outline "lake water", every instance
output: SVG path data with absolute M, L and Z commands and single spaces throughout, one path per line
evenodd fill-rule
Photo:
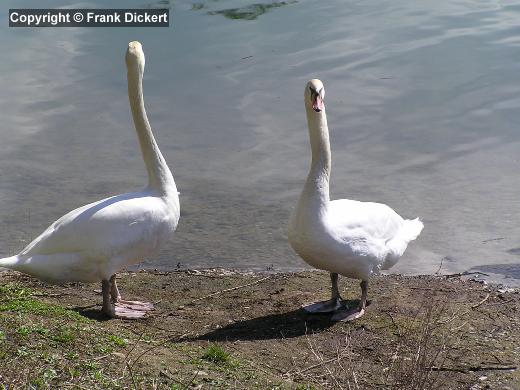
M 0 100 L 0 253 L 14 255 L 49 224 L 71 208 L 117 193 L 138 189 L 147 181 L 128 106 L 124 54 L 128 41 L 142 41 L 147 60 L 144 89 L 149 117 L 160 146 L 174 174 L 181 193 L 182 218 L 174 239 L 158 256 L 143 263 L 142 267 L 168 269 L 178 267 L 226 267 L 261 270 L 292 270 L 306 267 L 287 245 L 286 224 L 306 176 L 310 158 L 302 93 L 307 79 L 318 77 L 324 81 L 333 157 L 332 197 L 384 202 L 406 217 L 421 216 L 426 228 L 392 271 L 404 273 L 427 273 L 440 272 L 483 271 L 496 281 L 520 286 L 520 13 L 520 1 L 391 1 L 299 0 L 261 6 L 248 6 L 255 1 L 127 1 L 127 7 L 170 7 L 171 28 L 64 28 L 8 29 L 7 8 L 65 6 L 65 1 L 15 1 L 3 2 L 0 14 L 1 79 Z M 66 5 L 70 8 L 119 7 L 120 2 L 90 1 Z

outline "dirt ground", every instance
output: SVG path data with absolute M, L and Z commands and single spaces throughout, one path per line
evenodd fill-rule
M 240 273 L 217 269 L 213 270 L 164 273 L 143 272 L 120 274 L 118 283 L 124 298 L 150 300 L 157 308 L 150 318 L 134 321 L 107 319 L 100 312 L 100 286 L 91 284 L 50 286 L 14 272 L 0 273 L 0 388 L 53 388 L 212 389 L 216 388 L 249 389 L 520 389 L 520 292 L 463 279 L 457 275 L 408 277 L 392 275 L 373 278 L 369 285 L 369 305 L 363 317 L 350 323 L 332 322 L 329 315 L 309 315 L 300 308 L 302 304 L 329 298 L 330 279 L 324 272 L 307 272 L 284 274 Z M 355 306 L 360 293 L 358 282 L 340 277 L 343 297 Z

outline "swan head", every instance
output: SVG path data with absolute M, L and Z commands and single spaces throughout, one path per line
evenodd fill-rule
M 128 68 L 137 68 L 140 72 L 144 71 L 145 62 L 145 58 L 141 43 L 137 41 L 133 41 L 128 44 L 128 48 L 126 52 L 126 58 L 125 56 L 126 63 Z
M 323 83 L 318 79 L 311 79 L 306 85 L 304 94 L 305 100 L 305 104 L 307 108 L 311 108 L 316 112 L 320 112 L 324 110 L 324 103 L 325 91 Z

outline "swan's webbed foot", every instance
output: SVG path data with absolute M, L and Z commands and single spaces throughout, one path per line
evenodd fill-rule
M 341 321 L 346 322 L 354 320 L 359 318 L 364 315 L 366 309 L 359 307 L 351 310 L 346 309 L 348 308 L 341 309 L 336 311 L 332 317 L 331 316 L 332 321 Z
M 145 317 L 148 312 L 154 310 L 153 304 L 139 301 L 130 301 L 122 300 L 119 291 L 117 287 L 115 275 L 114 275 L 108 280 L 103 280 L 102 283 L 103 305 L 103 312 L 111 318 L 126 319 L 140 319 Z
M 331 283 L 331 299 L 324 301 L 318 302 L 304 306 L 303 307 L 304 310 L 310 313 L 327 313 L 334 312 L 344 307 L 339 291 L 338 286 L 338 273 L 330 273 Z
M 343 306 L 341 298 L 331 298 L 330 300 L 313 303 L 302 307 L 306 312 L 311 313 L 326 313 L 335 312 L 342 308 Z
M 154 307 L 152 303 L 143 302 L 137 301 L 126 301 L 121 299 L 114 303 L 113 304 L 114 310 L 112 318 L 127 319 L 137 319 L 144 318 L 148 312 L 154 310 Z
M 360 285 L 362 292 L 361 299 L 358 307 L 354 309 L 349 310 L 348 307 L 344 307 L 343 309 L 337 310 L 335 314 L 330 318 L 334 321 L 341 321 L 346 322 L 354 320 L 359 318 L 364 315 L 366 306 L 368 285 L 368 281 L 361 281 Z

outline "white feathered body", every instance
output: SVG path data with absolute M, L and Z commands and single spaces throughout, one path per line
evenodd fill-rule
M 422 222 L 417 219 L 413 220 L 405 220 L 392 209 L 384 204 L 343 199 L 328 202 L 320 207 L 312 207 L 317 205 L 301 199 L 291 218 L 289 226 L 289 241 L 294 250 L 310 265 L 316 268 L 358 279 L 367 280 L 373 273 L 377 273 L 382 269 L 388 269 L 394 265 L 403 254 L 409 242 L 419 235 L 423 227 Z
M 385 204 L 343 199 L 322 203 L 307 199 L 304 193 L 292 215 L 289 224 L 289 242 L 298 255 L 310 265 L 316 268 L 340 274 L 347 277 L 364 280 L 368 280 L 373 273 L 377 273 L 382 269 L 388 269 L 395 265 L 406 249 L 409 242 L 417 238 L 423 228 L 423 224 L 419 219 L 411 220 L 406 220 Z
M 8 267 L 49 282 L 58 283 L 75 281 L 82 282 L 91 282 L 107 279 L 125 266 L 141 262 L 143 258 L 154 254 L 171 238 L 179 219 L 179 203 L 177 193 L 166 196 L 162 196 L 153 190 L 147 189 L 143 191 L 118 195 L 83 206 L 68 213 L 56 221 L 22 251 L 19 255 L 0 260 L 0 267 Z

